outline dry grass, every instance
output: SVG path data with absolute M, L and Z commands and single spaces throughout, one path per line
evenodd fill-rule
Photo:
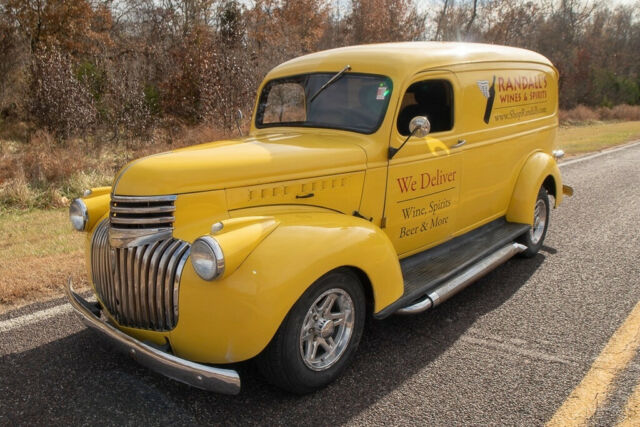
M 568 155 L 572 155 L 601 150 L 613 146 L 623 144 L 627 142 L 640 139 L 640 121 L 634 121 L 632 122 L 606 123 L 578 126 L 561 126 L 558 133 L 557 145 L 565 151 Z
M 218 140 L 231 136 L 209 126 L 188 127 L 178 124 L 165 129 L 156 129 L 150 139 L 145 141 L 128 141 L 122 144 L 100 144 L 78 139 L 61 144 L 45 131 L 35 131 L 26 143 L 10 139 L 2 139 L 0 133 L 0 210 L 13 209 L 42 209 L 68 206 L 70 200 L 81 195 L 84 189 L 99 186 L 110 185 L 116 172 L 130 160 L 163 151 L 167 151 L 189 145 Z
M 51 297 L 60 295 L 68 277 L 72 276 L 75 283 L 86 286 L 87 282 L 83 255 L 84 243 L 83 235 L 72 231 L 69 224 L 66 210 L 55 210 L 51 211 L 40 211 L 4 213 L 0 214 L 0 297 L 0 313 L 24 304 Z

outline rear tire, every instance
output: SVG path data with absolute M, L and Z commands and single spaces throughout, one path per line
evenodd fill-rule
M 530 258 L 535 256 L 541 248 L 545 239 L 549 221 L 550 204 L 547 190 L 541 186 L 534 206 L 533 219 L 533 224 L 529 231 L 528 231 L 516 240 L 527 247 L 527 249 L 519 254 L 521 257 Z
M 306 394 L 321 388 L 338 378 L 351 360 L 357 348 L 364 329 L 366 305 L 365 295 L 360 281 L 354 273 L 344 268 L 329 273 L 316 281 L 300 298 L 289 312 L 269 345 L 256 359 L 257 366 L 268 381 L 281 388 L 296 394 Z

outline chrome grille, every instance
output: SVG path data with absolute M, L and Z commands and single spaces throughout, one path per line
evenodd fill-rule
M 111 199 L 109 220 L 111 225 L 109 235 L 111 245 L 115 247 L 134 247 L 149 244 L 159 240 L 171 238 L 173 227 L 176 195 L 156 196 L 120 196 L 112 195 Z
M 172 238 L 165 239 L 135 247 L 112 247 L 109 243 L 110 220 L 104 220 L 98 226 L 92 238 L 91 255 L 92 279 L 99 297 L 109 311 L 120 325 L 159 331 L 168 331 L 176 326 L 178 318 L 178 299 L 180 277 L 190 252 L 190 245 L 186 242 Z

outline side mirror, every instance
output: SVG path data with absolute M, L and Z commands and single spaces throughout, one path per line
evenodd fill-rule
M 409 126 L 410 135 L 414 135 L 421 138 L 426 136 L 430 133 L 431 127 L 429 120 L 426 116 L 416 116 L 410 121 Z
M 407 142 L 411 137 L 416 136 L 421 138 L 427 136 L 431 130 L 431 126 L 429 121 L 426 116 L 416 116 L 410 121 L 409 125 L 409 129 L 410 133 L 401 145 L 397 148 L 393 147 L 389 147 L 388 152 L 388 159 L 391 160 L 395 155 Z
M 243 114 L 241 110 L 239 109 L 237 109 L 235 116 L 235 121 L 240 135 L 242 136 L 241 123 L 243 119 Z

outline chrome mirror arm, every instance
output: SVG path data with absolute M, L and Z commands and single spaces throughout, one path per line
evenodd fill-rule
M 430 131 L 431 127 L 429 120 L 426 116 L 416 116 L 410 121 L 409 127 L 410 133 L 404 141 L 400 146 L 401 147 L 395 148 L 390 146 L 388 152 L 388 160 L 390 160 L 394 157 L 397 152 L 401 150 L 411 137 L 417 134 L 419 134 L 422 138 L 428 135 Z
M 392 147 L 390 145 L 388 152 L 388 160 L 390 160 L 394 157 L 397 152 L 401 150 L 411 137 L 415 134 L 418 129 L 419 128 L 415 128 L 407 137 L 402 144 L 398 148 Z

